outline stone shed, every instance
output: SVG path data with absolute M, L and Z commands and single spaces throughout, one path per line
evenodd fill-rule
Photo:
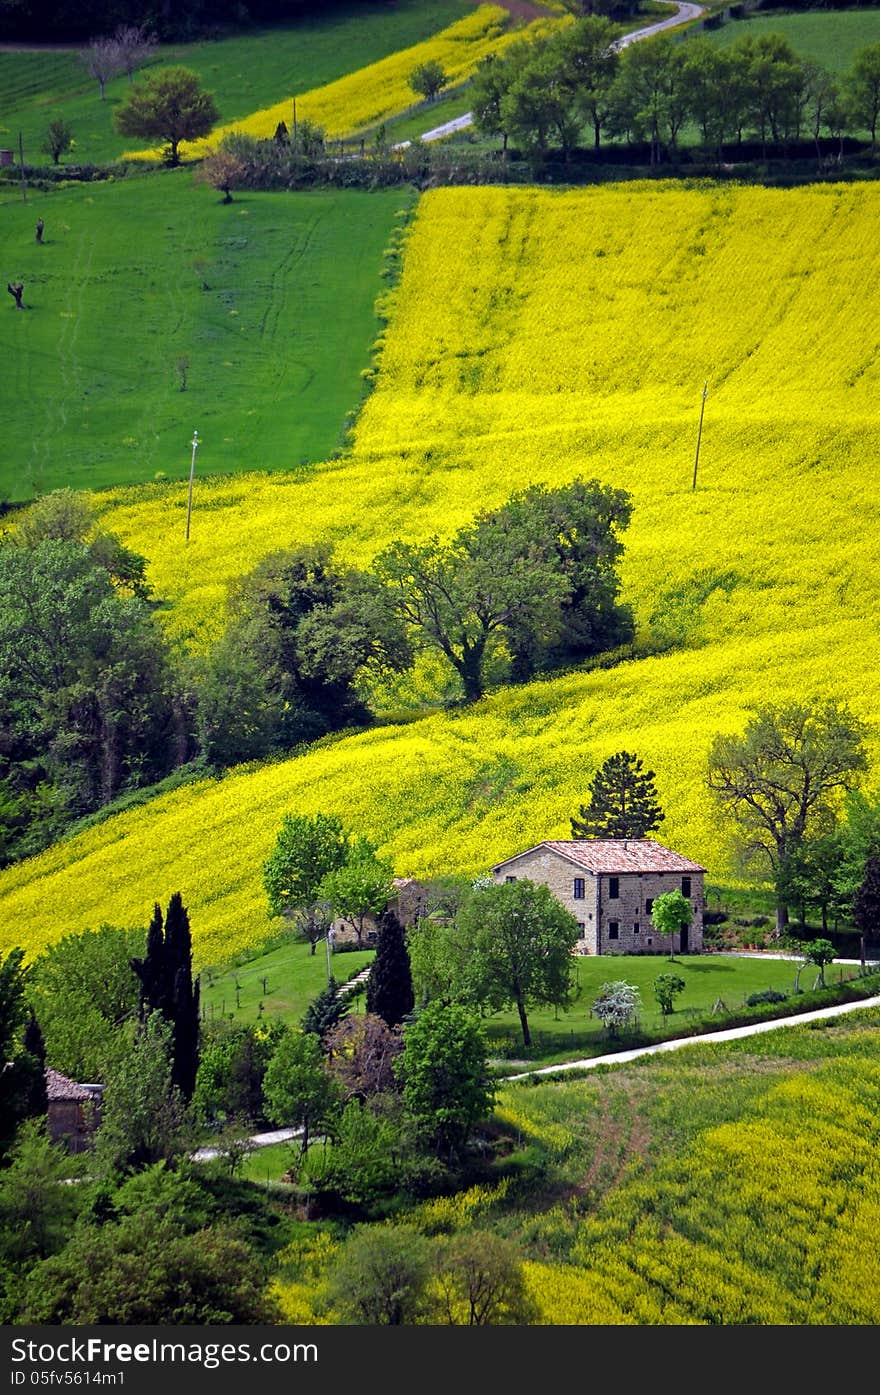
M 46 1069 L 46 1079 L 48 1106 L 47 1115 L 49 1136 L 54 1142 L 64 1141 L 73 1153 L 84 1152 L 92 1146 L 93 1136 L 100 1119 L 100 1106 L 103 1086 L 99 1084 L 82 1084 L 72 1080 L 53 1069 Z
M 657 936 L 651 920 L 652 903 L 660 894 L 679 889 L 693 908 L 693 922 L 674 936 L 676 953 L 696 953 L 703 949 L 704 867 L 651 839 L 622 840 L 555 840 L 543 842 L 492 867 L 495 883 L 524 879 L 547 885 L 562 904 L 573 914 L 580 927 L 579 953 L 595 955 L 612 952 L 635 953 L 660 953 L 669 951 L 668 939 Z

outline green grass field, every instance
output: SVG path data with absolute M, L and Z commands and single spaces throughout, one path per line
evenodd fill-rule
M 9 296 L 0 316 L 0 353 L 6 366 L 4 391 L 15 408 L 15 430 L 6 434 L 0 474 L 0 497 L 17 502 L 59 486 L 88 487 L 186 477 L 194 427 L 203 441 L 197 468 L 205 474 L 261 468 L 284 469 L 327 458 L 339 441 L 347 413 L 357 402 L 378 324 L 373 303 L 382 286 L 383 248 L 410 195 L 400 190 L 243 194 L 225 207 L 219 195 L 181 169 L 32 195 L 26 204 L 8 194 L 0 227 L 0 258 L 8 276 L 24 281 L 26 313 L 17 313 Z M 38 214 L 45 220 L 44 244 L 36 245 L 33 231 Z M 186 390 L 181 392 L 177 360 L 189 359 Z
M 164 46 L 157 51 L 157 63 L 181 63 L 197 71 L 214 95 L 224 122 L 331 81 L 427 38 L 473 10 L 468 0 L 397 0 L 393 7 L 381 0 L 339 7 L 291 25 L 210 41 Z M 107 84 L 105 102 L 100 101 L 97 83 L 87 76 L 75 52 L 0 52 L 0 144 L 17 148 L 19 130 L 23 136 L 26 163 L 48 163 L 50 159 L 38 150 L 50 118 L 61 113 L 72 126 L 76 143 L 65 162 L 107 162 L 116 160 L 131 142 L 116 134 L 111 115 L 128 90 L 128 78 L 117 78 Z
M 803 13 L 770 13 L 754 14 L 746 20 L 728 22 L 716 30 L 706 32 L 713 42 L 726 46 L 747 35 L 756 38 L 766 33 L 780 33 L 786 36 L 799 54 L 816 60 L 833 71 L 843 71 L 850 66 L 855 52 L 864 45 L 880 41 L 880 9 L 865 9 L 838 11 L 813 10 Z M 694 28 L 693 35 L 702 31 Z
M 239 966 L 220 973 L 209 970 L 202 970 L 201 999 L 207 1021 L 223 1017 L 242 1022 L 257 1020 L 261 1001 L 265 1017 L 277 1016 L 291 1025 L 298 1025 L 309 1003 L 328 984 L 325 945 L 319 945 L 313 956 L 307 943 L 292 940 Z M 373 950 L 335 954 L 330 962 L 333 975 L 340 984 L 372 961 Z M 240 985 L 240 994 L 236 994 L 236 984 Z
M 674 1038 L 687 1030 L 695 1019 L 708 1016 L 720 998 L 729 1011 L 739 1010 L 749 994 L 771 988 L 790 993 L 794 988 L 797 962 L 771 959 L 737 958 L 708 954 L 668 960 L 665 956 L 622 956 L 578 957 L 574 962 L 578 996 L 570 1011 L 557 1013 L 552 1009 L 531 1009 L 528 1015 L 533 1037 L 532 1051 L 524 1054 L 516 1011 L 498 1012 L 485 1020 L 490 1050 L 496 1056 L 548 1064 L 579 1054 L 594 1056 L 609 1050 L 608 1035 L 598 1020 L 590 1016 L 591 1005 L 604 982 L 623 979 L 639 987 L 643 1004 L 640 1020 L 641 1030 Z M 313 957 L 307 944 L 291 941 L 230 970 L 202 972 L 202 998 L 208 1021 L 221 1016 L 244 1022 L 257 1020 L 263 1003 L 262 1017 L 277 1016 L 290 1025 L 299 1026 L 309 1001 L 326 986 L 326 958 L 321 944 Z M 665 1024 L 653 994 L 653 982 L 660 972 L 680 973 L 687 985 Z M 341 983 L 372 960 L 372 951 L 334 956 L 331 966 L 334 976 Z M 858 974 L 858 967 L 837 965 L 825 970 L 829 986 Z M 812 990 L 817 971 L 808 968 L 801 976 L 801 989 Z M 355 1000 L 353 1012 L 364 1011 L 363 996 Z M 720 1014 L 714 1026 L 725 1026 Z

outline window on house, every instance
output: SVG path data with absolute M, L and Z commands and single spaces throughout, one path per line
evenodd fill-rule
M 647 945 L 652 945 L 653 941 L 652 942 L 652 937 L 648 937 L 646 941 Z
M 688 899 L 691 895 L 691 878 L 682 876 L 681 885 L 682 894 Z
M 578 922 L 578 926 L 580 933 L 580 937 L 584 939 L 585 935 L 586 927 L 584 922 Z
M 585 895 L 585 879 L 577 877 L 573 879 L 573 899 L 584 899 Z
M 633 934 L 640 934 L 640 923 L 636 921 L 633 925 Z
M 619 899 L 619 877 L 611 877 L 609 880 L 609 899 Z
M 608 938 L 617 940 L 619 937 L 619 922 L 615 921 L 610 921 L 608 927 Z
M 513 883 L 517 880 L 515 876 L 509 875 L 505 877 L 505 882 L 509 884 L 509 883 Z
M 647 915 L 650 915 L 652 912 L 654 902 L 654 898 L 647 898 L 645 904 L 645 910 Z

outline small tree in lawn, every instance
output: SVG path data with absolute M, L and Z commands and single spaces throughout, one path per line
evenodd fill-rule
M 361 946 L 368 918 L 378 918 L 385 910 L 393 890 L 393 867 L 378 857 L 374 848 L 366 839 L 360 839 L 351 849 L 346 863 L 323 878 L 319 887 L 319 896 L 330 904 L 334 914 L 347 921 L 355 931 L 358 943 Z
M 94 38 L 79 55 L 88 75 L 98 81 L 101 101 L 105 99 L 105 83 L 121 72 L 123 68 L 122 54 L 116 39 L 111 37 Z
M 686 987 L 685 980 L 677 974 L 667 972 L 659 974 L 654 983 L 654 995 L 657 1000 L 664 1018 L 674 1011 L 674 1000 Z
M 866 968 L 866 938 L 880 934 L 880 856 L 872 856 L 867 860 L 862 881 L 855 893 L 853 904 L 853 917 L 860 934 L 860 949 L 861 971 L 864 975 Z
M 53 164 L 58 165 L 61 157 L 70 149 L 73 143 L 73 129 L 63 117 L 59 116 L 52 119 L 48 125 L 41 146 L 41 150 L 52 157 Z
M 246 174 L 246 166 L 239 156 L 222 141 L 217 149 L 206 156 L 199 166 L 196 177 L 213 188 L 224 193 L 223 204 L 232 203 L 232 190 L 240 187 Z
M 408 82 L 413 91 L 429 101 L 433 101 L 448 82 L 447 74 L 440 63 L 436 60 L 429 60 L 418 65 L 409 76 Z
M 632 753 L 620 751 L 607 759 L 595 774 L 590 790 L 590 803 L 580 806 L 578 816 L 571 819 L 572 838 L 643 839 L 662 822 L 664 815 L 658 800 L 653 770 L 643 771 L 643 761 Z
M 592 1012 L 606 1027 L 610 1038 L 617 1038 L 621 1030 L 625 1029 L 635 1017 L 641 1004 L 641 997 L 637 987 L 624 981 L 615 981 L 602 984 L 598 997 L 592 1003 Z
M 825 974 L 825 967 L 833 962 L 835 955 L 834 946 L 830 940 L 823 938 L 818 938 L 807 945 L 804 951 L 806 962 L 815 965 L 819 970 L 815 987 L 826 987 Z
M 117 47 L 120 70 L 126 73 L 131 84 L 134 72 L 143 65 L 156 46 L 158 39 L 143 26 L 130 24 L 122 24 L 114 31 L 113 39 Z
M 179 146 L 183 140 L 191 141 L 209 135 L 219 115 L 213 96 L 201 88 L 198 75 L 185 67 L 170 67 L 147 76 L 143 82 L 134 86 L 128 96 L 113 115 L 116 128 L 121 135 L 166 141 L 168 148 L 168 162 L 172 165 L 179 165 Z
M 263 1082 L 266 1115 L 281 1127 L 302 1127 L 301 1155 L 306 1155 L 312 1131 L 332 1117 L 338 1105 L 339 1093 L 335 1083 L 326 1070 L 320 1039 L 312 1033 L 293 1031 L 283 1037 L 269 1063 Z
M 655 898 L 651 914 L 654 927 L 660 937 L 667 937 L 669 941 L 669 960 L 675 959 L 675 934 L 691 924 L 693 917 L 693 907 L 678 888 Z
M 350 836 L 336 816 L 319 813 L 313 816 L 290 814 L 284 816 L 274 849 L 264 866 L 263 879 L 268 898 L 270 915 L 293 917 L 310 943 L 313 955 L 320 939 L 326 937 L 332 918 L 330 903 L 322 897 L 319 890 L 323 877 L 341 867 L 349 858 Z
M 409 956 L 403 927 L 393 911 L 388 910 L 382 915 L 375 957 L 371 966 L 366 992 L 366 1011 L 381 1017 L 390 1028 L 399 1027 L 414 1008 L 414 995 Z

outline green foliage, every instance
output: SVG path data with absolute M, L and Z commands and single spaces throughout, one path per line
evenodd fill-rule
M 172 1029 L 160 1011 L 153 1011 L 143 1020 L 129 1052 L 107 1068 L 96 1151 L 99 1169 L 106 1174 L 125 1174 L 164 1160 L 178 1157 L 185 1151 L 189 1141 L 189 1130 L 182 1096 L 172 1082 Z
M 398 1120 L 378 1114 L 361 1102 L 352 1100 L 345 1106 L 333 1127 L 332 1143 L 326 1143 L 320 1151 L 312 1149 L 306 1171 L 309 1185 L 349 1205 L 364 1207 L 397 1190 L 401 1183 L 400 1155 L 401 1143 Z
M 219 116 L 213 95 L 202 90 L 198 75 L 185 67 L 169 67 L 148 75 L 141 84 L 136 85 L 114 112 L 114 123 L 120 134 L 150 140 L 160 139 L 168 143 L 170 164 L 175 165 L 179 162 L 178 148 L 182 140 L 193 140 L 208 135 Z
M 257 1125 L 264 1121 L 263 1080 L 270 1059 L 286 1029 L 278 1019 L 272 1019 L 265 1025 L 231 1025 L 223 1021 L 204 1027 L 193 1104 L 199 1117 L 211 1122 L 233 1119 Z
M 48 1060 L 52 1067 L 76 1080 L 103 1081 L 108 1065 L 130 1049 L 131 1033 L 126 1028 L 134 1022 L 139 1002 L 138 980 L 130 961 L 144 952 L 144 930 L 125 930 L 103 924 L 99 928 L 65 936 L 33 963 L 34 998 L 46 1043 Z
M 448 77 L 440 62 L 436 60 L 428 60 L 418 65 L 409 76 L 409 84 L 413 91 L 429 101 L 433 101 L 448 82 Z
M 493 1012 L 510 1005 L 516 1008 L 525 1047 L 531 1043 L 527 1011 L 529 1004 L 566 1008 L 573 998 L 573 970 L 572 951 L 580 934 L 578 924 L 547 887 L 523 880 L 499 885 L 491 884 L 472 893 L 450 926 L 423 922 L 410 938 L 413 963 L 420 991 L 446 995 Z
M 860 126 L 869 130 L 871 135 L 872 150 L 876 142 L 877 123 L 880 118 L 880 43 L 874 43 L 859 49 L 855 56 L 851 69 L 846 78 L 846 88 L 852 114 Z
M 378 918 L 384 911 L 392 894 L 394 870 L 390 863 L 378 857 L 374 848 L 366 839 L 358 839 L 350 846 L 348 858 L 343 865 L 325 875 L 319 886 L 319 899 L 326 900 L 334 914 L 348 921 L 357 934 L 358 945 L 362 944 L 367 918 Z
M 571 819 L 572 838 L 606 838 L 611 839 L 644 838 L 663 821 L 664 815 L 658 800 L 653 770 L 643 771 L 643 761 L 632 753 L 621 751 L 608 758 L 595 774 L 591 787 L 589 804 L 580 806 L 579 817 Z
M 28 1013 L 27 998 L 30 988 L 30 971 L 24 967 L 24 951 L 16 947 L 0 960 L 0 1157 L 11 1144 L 20 1123 L 30 1113 L 42 1067 L 38 1059 L 27 1050 L 24 1035 Z
M 331 976 L 330 982 L 309 1004 L 301 1024 L 303 1032 L 316 1035 L 325 1045 L 328 1035 L 336 1029 L 351 1009 L 350 995 L 341 993 L 339 983 Z
M 750 717 L 742 736 L 716 736 L 709 753 L 709 785 L 720 805 L 734 819 L 744 856 L 761 860 L 774 874 L 778 898 L 777 927 L 783 928 L 787 920 L 786 881 L 792 863 L 807 838 L 830 830 L 844 794 L 858 784 L 868 764 L 864 743 L 868 728 L 843 703 L 830 699 L 760 708 Z
M 311 1131 L 333 1118 L 339 1103 L 338 1087 L 326 1070 L 320 1039 L 312 1033 L 290 1031 L 280 1040 L 271 1058 L 263 1080 L 266 1115 L 278 1126 L 302 1128 L 302 1154 L 307 1153 Z
M 679 975 L 669 972 L 658 975 L 654 982 L 654 995 L 658 1002 L 664 1017 L 674 1011 L 674 999 L 684 991 L 686 987 L 685 980 Z
M 70 149 L 73 143 L 73 129 L 63 116 L 56 116 L 49 121 L 41 147 L 42 152 L 50 155 L 55 165 L 59 163 L 60 157 Z
M 593 481 L 578 480 L 553 492 L 540 485 L 518 494 L 497 510 L 482 513 L 444 545 L 436 538 L 422 544 L 395 543 L 380 554 L 374 565 L 394 614 L 408 626 L 417 644 L 439 650 L 460 676 L 466 701 L 483 696 L 487 664 L 502 637 L 512 654 L 514 674 L 521 677 L 541 664 L 596 651 L 614 641 L 631 618 L 615 603 L 619 583 L 614 568 L 623 549 L 614 530 L 626 525 L 630 515 L 629 496 Z
M 47 535 L 32 546 L 0 545 L 0 701 L 9 715 L 4 753 L 0 759 L 0 778 L 8 797 L 18 801 L 18 815 L 6 826 L 5 858 L 33 851 L 58 833 L 66 821 L 110 801 L 126 784 L 148 783 L 166 773 L 176 761 L 171 735 L 172 681 L 165 641 L 146 602 L 139 595 L 123 596 L 90 544 Z
M 449 1325 L 483 1326 L 490 1325 L 526 1325 L 537 1320 L 538 1312 L 527 1291 L 519 1248 L 514 1242 L 488 1231 L 473 1230 L 460 1232 L 444 1242 L 435 1258 L 437 1319 Z
M 264 882 L 269 902 L 270 915 L 278 916 L 299 907 L 307 907 L 319 899 L 319 888 L 323 878 L 343 865 L 349 853 L 350 836 L 337 817 L 320 813 L 314 816 L 290 814 L 284 816 L 274 850 L 264 867 Z
M 71 1169 L 70 1157 L 65 1148 L 49 1141 L 44 1125 L 30 1119 L 21 1126 L 14 1145 L 0 1174 L 0 1262 L 16 1267 L 54 1253 L 64 1245 L 80 1204 L 77 1191 L 67 1183 Z
M 366 991 L 366 1011 L 380 1016 L 390 1028 L 399 1027 L 412 1011 L 415 1003 L 410 961 L 403 927 L 395 914 L 388 909 L 383 915 L 380 925 L 375 957 L 371 966 Z
M 692 923 L 693 917 L 693 909 L 689 900 L 685 897 L 679 888 L 655 897 L 651 913 L 652 922 L 657 934 L 669 940 L 669 957 L 674 959 L 675 949 L 675 936 Z
M 485 1037 L 480 1023 L 462 1005 L 433 1002 L 428 1004 L 404 1030 L 404 1052 L 395 1064 L 395 1073 L 403 1083 L 403 1096 L 406 1109 L 423 1135 L 439 1153 L 459 1157 L 466 1147 L 474 1126 L 490 1111 L 495 1096 L 487 1064 Z
M 412 1324 L 426 1311 L 425 1291 L 430 1273 L 430 1243 L 411 1227 L 397 1225 L 378 1227 L 358 1227 L 342 1248 L 332 1271 L 331 1288 L 334 1307 L 343 1322 L 375 1326 Z

